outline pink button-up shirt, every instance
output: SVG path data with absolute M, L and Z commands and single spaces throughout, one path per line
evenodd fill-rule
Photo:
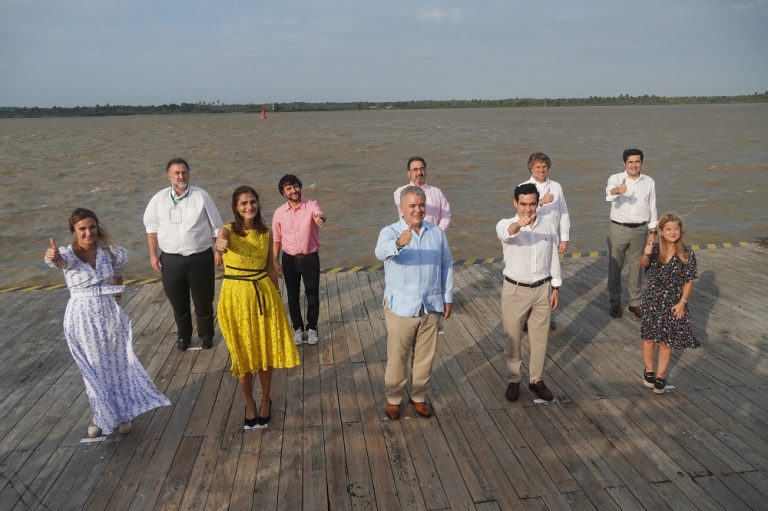
M 281 243 L 281 248 L 283 252 L 290 255 L 309 254 L 319 250 L 319 228 L 314 220 L 314 215 L 325 216 L 317 201 L 303 198 L 297 208 L 291 208 L 288 202 L 280 206 L 275 210 L 272 220 L 273 241 Z

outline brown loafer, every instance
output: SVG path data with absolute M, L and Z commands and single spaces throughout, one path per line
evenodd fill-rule
M 529 383 L 529 390 L 538 398 L 544 401 L 550 402 L 553 401 L 553 396 L 552 392 L 548 389 L 543 380 L 539 380 L 538 382 L 534 383 Z
M 413 407 L 417 414 L 423 417 L 428 418 L 433 415 L 433 411 L 431 405 L 427 401 L 421 402 L 416 402 L 412 400 L 408 400 Z
M 400 416 L 401 408 L 400 404 L 394 404 L 388 403 L 385 408 L 385 415 L 391 420 L 398 420 Z
M 639 319 L 642 319 L 642 314 L 641 310 L 639 306 L 629 306 L 628 309 L 631 312 Z

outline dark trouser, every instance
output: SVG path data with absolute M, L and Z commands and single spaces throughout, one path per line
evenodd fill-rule
M 205 251 L 188 256 L 184 256 L 176 254 L 162 253 L 160 257 L 162 265 L 161 275 L 164 290 L 172 306 L 177 327 L 178 338 L 190 339 L 193 331 L 191 318 L 190 293 L 194 303 L 198 336 L 202 338 L 212 337 L 214 333 L 213 316 L 213 301 L 215 289 L 215 272 L 212 248 Z
M 294 330 L 303 329 L 304 325 L 300 300 L 300 285 L 303 278 L 307 304 L 307 329 L 317 330 L 317 325 L 319 314 L 319 281 L 320 271 L 319 254 L 315 252 L 302 258 L 283 253 L 282 260 L 283 274 L 286 286 L 290 316 Z

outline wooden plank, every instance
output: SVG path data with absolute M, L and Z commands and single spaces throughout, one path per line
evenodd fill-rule
M 169 469 L 158 497 L 155 509 L 179 509 L 179 507 L 189 480 L 192 470 L 202 442 L 202 437 L 183 437 L 181 441 L 175 457 Z

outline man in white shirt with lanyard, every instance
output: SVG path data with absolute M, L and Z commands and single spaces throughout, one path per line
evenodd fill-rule
M 166 168 L 170 187 L 162 189 L 153 196 L 145 211 L 143 219 L 147 234 L 150 262 L 154 270 L 160 272 L 164 290 L 172 306 L 177 327 L 177 349 L 184 351 L 191 345 L 192 329 L 190 295 L 194 303 L 197 328 L 204 349 L 212 348 L 214 331 L 213 316 L 213 303 L 215 288 L 215 264 L 219 263 L 220 255 L 212 249 L 216 234 L 223 227 L 223 221 L 212 199 L 206 191 L 190 184 L 190 172 L 188 163 L 180 158 L 174 158 L 167 163 Z
M 611 222 L 608 238 L 609 269 L 608 276 L 608 287 L 610 302 L 609 314 L 615 318 L 622 317 L 621 292 L 621 272 L 626 258 L 628 269 L 628 280 L 629 310 L 638 318 L 642 317 L 640 308 L 641 294 L 641 268 L 639 262 L 646 244 L 649 230 L 653 236 L 658 222 L 654 179 L 642 173 L 643 153 L 640 149 L 626 149 L 623 153 L 624 171 L 610 176 L 606 188 L 606 201 L 611 203 L 610 218 Z
M 507 343 L 505 351 L 508 374 L 508 383 L 505 396 L 510 402 L 519 399 L 519 387 L 522 380 L 521 365 L 521 348 L 523 325 L 527 319 L 530 348 L 529 377 L 529 389 L 535 397 L 545 401 L 553 401 L 553 395 L 542 380 L 550 325 L 551 312 L 559 306 L 559 289 L 562 283 L 560 263 L 558 252 L 558 237 L 556 227 L 536 214 L 540 198 L 536 185 L 525 182 L 514 189 L 514 203 L 517 213 L 516 217 L 500 220 L 495 228 L 502 245 L 504 262 L 504 279 L 501 298 L 502 317 L 504 331 L 507 336 Z

